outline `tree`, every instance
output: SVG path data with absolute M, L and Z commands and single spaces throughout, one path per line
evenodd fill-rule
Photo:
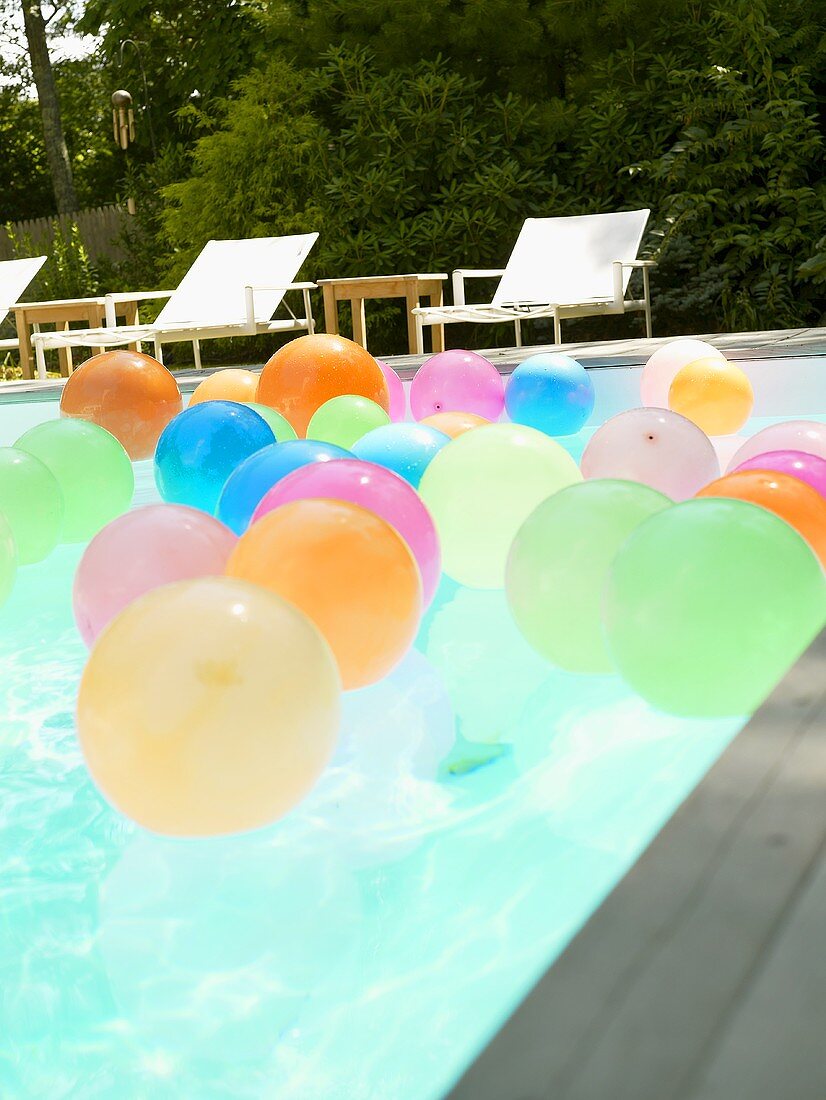
M 39 0 L 21 0 L 30 63 L 39 101 L 45 147 L 58 213 L 70 213 L 78 209 L 68 151 L 62 127 L 58 94 L 47 42 L 46 27 Z

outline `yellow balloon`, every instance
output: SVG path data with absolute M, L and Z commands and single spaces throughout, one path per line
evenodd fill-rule
M 671 384 L 668 396 L 669 409 L 691 420 L 710 436 L 727 435 L 738 431 L 751 415 L 754 403 L 754 393 L 748 377 L 741 369 L 724 359 L 710 356 L 693 360 L 678 371 Z
M 100 790 L 119 810 L 146 828 L 167 835 L 202 836 L 240 832 L 268 824 L 283 816 L 310 790 L 332 754 L 339 726 L 341 689 L 336 663 L 325 640 L 306 616 L 272 592 L 233 578 L 212 577 L 182 582 L 154 590 L 125 609 L 98 638 L 82 677 L 77 708 L 77 731 L 87 765 Z

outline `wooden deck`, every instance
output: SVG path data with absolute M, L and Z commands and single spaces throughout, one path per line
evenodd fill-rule
M 643 855 L 450 1093 L 449 1100 L 822 1100 L 826 1095 L 826 754 L 826 630 L 781 683 Z

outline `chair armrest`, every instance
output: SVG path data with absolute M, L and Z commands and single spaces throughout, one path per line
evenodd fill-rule
M 618 305 L 623 302 L 624 298 L 623 277 L 623 270 L 626 269 L 642 268 L 646 291 L 648 287 L 648 273 L 649 269 L 657 266 L 656 261 L 650 260 L 635 260 L 630 262 L 618 261 L 612 261 L 613 275 L 614 303 Z
M 253 291 L 253 293 L 257 291 L 269 291 L 308 290 L 317 289 L 317 284 L 313 282 L 301 282 L 279 285 L 255 285 L 245 288 Z
M 465 300 L 464 281 L 467 278 L 488 278 L 501 277 L 504 273 L 504 269 L 455 269 L 452 274 L 453 300 L 455 305 L 462 305 L 466 304 Z
M 245 290 L 246 322 L 251 331 L 255 331 L 256 319 L 254 305 L 254 292 L 259 291 L 280 291 L 299 290 L 303 291 L 307 307 L 309 310 L 309 291 L 318 287 L 314 282 L 300 282 L 287 284 L 266 286 L 256 285 L 246 285 Z
M 126 292 L 109 293 L 105 297 L 105 314 L 107 327 L 115 327 L 117 322 L 115 306 L 121 303 L 147 301 L 155 299 L 169 298 L 174 294 L 174 290 L 156 290 L 154 291 Z
M 657 261 L 651 260 L 636 260 L 629 262 L 622 262 L 622 267 L 627 268 L 652 268 L 657 266 Z

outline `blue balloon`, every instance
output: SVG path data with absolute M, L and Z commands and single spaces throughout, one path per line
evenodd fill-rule
M 513 422 L 532 427 L 552 436 L 572 435 L 582 428 L 593 411 L 595 396 L 593 384 L 585 368 L 572 357 L 557 353 L 541 353 L 530 357 L 517 366 L 506 385 L 505 402 L 507 414 Z
M 353 453 L 359 458 L 388 468 L 407 480 L 414 488 L 418 488 L 421 479 L 429 463 L 442 447 L 451 441 L 449 436 L 429 426 L 409 423 L 394 423 L 373 429 L 360 438 L 353 447 Z
M 166 426 L 158 441 L 154 462 L 155 481 L 161 496 L 165 502 L 185 504 L 213 514 L 225 481 L 235 468 L 253 453 L 275 442 L 273 430 L 258 413 L 237 402 L 215 400 L 200 403 L 185 409 Z
M 242 534 L 249 525 L 256 507 L 267 492 L 280 480 L 295 470 L 308 464 L 353 457 L 350 452 L 335 445 L 313 440 L 291 440 L 269 446 L 246 459 L 228 478 L 219 499 L 216 514 L 219 519 L 238 535 Z

